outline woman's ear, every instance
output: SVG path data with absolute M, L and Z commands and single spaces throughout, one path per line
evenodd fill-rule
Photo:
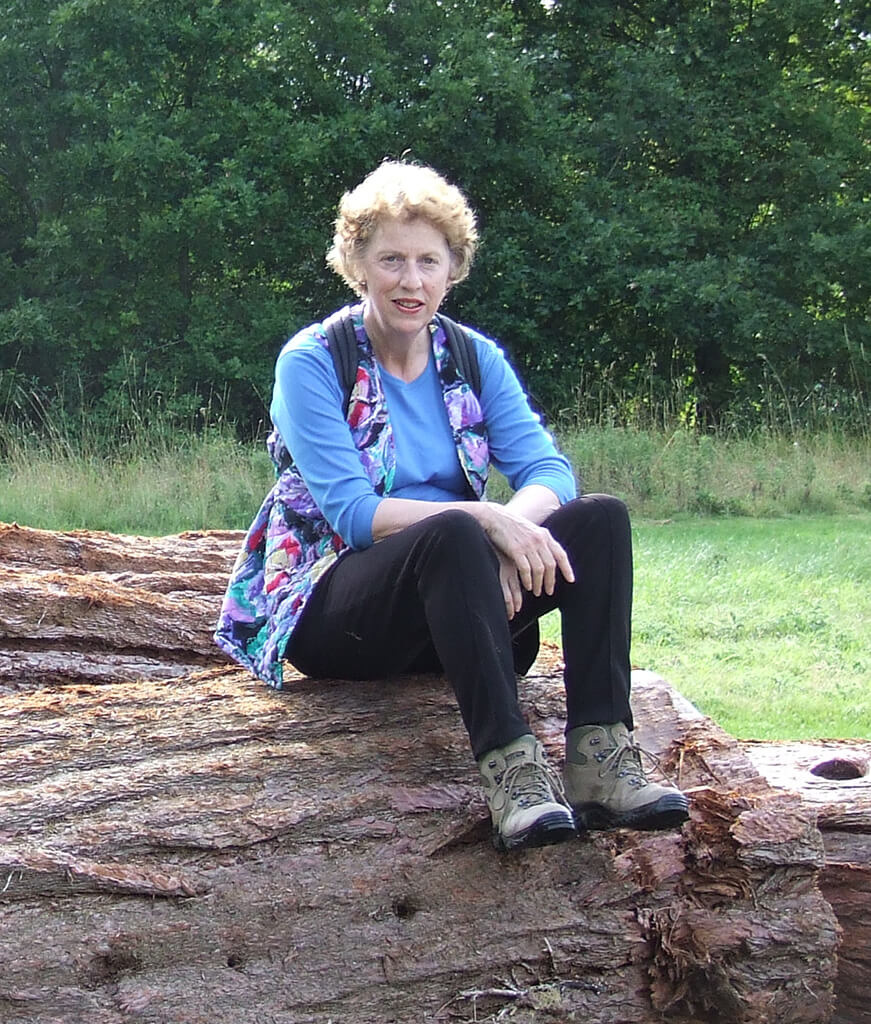
M 365 297 L 367 290 L 367 284 L 362 274 L 363 270 L 362 261 L 358 259 L 356 253 L 349 256 L 346 264 L 348 275 L 346 279 L 351 285 L 356 294 L 360 297 Z

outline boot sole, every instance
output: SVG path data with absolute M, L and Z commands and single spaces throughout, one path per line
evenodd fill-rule
M 577 833 L 574 823 L 567 819 L 566 815 L 553 812 L 536 821 L 527 829 L 506 838 L 498 833 L 493 833 L 493 843 L 496 849 L 502 852 L 524 848 L 534 848 L 557 844 L 574 838 Z
M 643 806 L 624 812 L 615 812 L 600 804 L 592 803 L 573 805 L 576 822 L 579 830 L 607 830 L 619 828 L 632 828 L 642 830 L 660 830 L 680 827 L 689 817 L 688 804 L 685 796 L 677 791 L 660 797 L 655 803 Z

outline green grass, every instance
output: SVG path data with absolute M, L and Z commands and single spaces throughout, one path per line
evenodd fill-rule
M 632 664 L 658 673 L 733 736 L 749 739 L 871 738 L 871 514 L 851 516 L 815 516 L 774 519 L 691 519 L 661 523 L 637 522 L 634 527 L 636 575 Z M 558 638 L 557 617 L 548 617 L 544 635 Z
M 560 434 L 561 445 L 573 464 L 582 469 L 586 490 L 610 493 L 622 498 L 636 517 L 663 518 L 679 514 L 769 516 L 798 513 L 843 513 L 871 510 L 871 446 L 865 436 L 845 437 L 831 432 L 819 435 L 766 433 L 745 437 L 698 434 L 682 428 L 666 431 L 611 427 L 597 427 Z
M 127 534 L 160 535 L 205 528 L 236 529 L 246 528 L 274 480 L 271 464 L 261 446 L 244 445 L 225 434 L 216 432 L 200 436 L 191 436 L 174 446 L 139 443 L 102 455 L 93 451 L 79 452 L 53 447 L 17 446 L 12 457 L 0 462 L 0 520 L 44 529 L 65 530 L 83 528 Z

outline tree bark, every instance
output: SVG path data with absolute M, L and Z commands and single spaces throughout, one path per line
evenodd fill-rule
M 843 933 L 838 962 L 837 1001 L 833 1024 L 871 1024 L 871 817 L 871 741 L 830 741 L 823 743 L 749 743 L 744 745 L 745 752 L 772 786 L 798 793 L 807 807 L 813 811 L 824 841 L 825 861 L 820 878 L 821 891 L 835 912 Z
M 770 785 L 738 744 L 651 672 L 632 673 L 639 740 L 691 795 L 692 818 L 681 831 L 592 833 L 560 846 L 500 856 L 489 843 L 489 818 L 451 688 L 440 677 L 420 676 L 368 683 L 289 677 L 289 688 L 277 694 L 200 645 L 217 613 L 216 574 L 226 576 L 241 535 L 161 539 L 39 535 L 8 529 L 0 537 L 0 632 L 8 654 L 31 659 L 0 695 L 0 901 L 2 905 L 0 1018 L 12 1024 L 73 1022 L 352 1024 L 426 1021 L 705 1022 L 820 1024 L 832 1019 L 839 929 L 830 905 L 820 892 L 824 842 L 806 800 Z M 530 725 L 560 763 L 564 709 L 558 651 L 548 647 L 520 686 Z M 108 659 L 104 675 L 58 672 L 50 657 L 71 649 Z M 152 590 L 136 577 L 184 569 L 201 578 L 188 589 Z M 169 674 L 113 678 L 122 658 L 129 667 L 144 651 Z M 24 583 L 31 610 L 16 609 L 13 591 Z M 192 654 L 216 664 L 193 668 L 182 659 Z M 175 567 L 157 565 L 166 550 L 175 552 Z
M 242 538 L 234 531 L 191 532 L 164 538 L 122 537 L 100 532 L 77 531 L 60 533 L 0 523 L 0 690 L 71 681 L 109 682 L 150 678 L 172 678 L 194 668 L 227 663 L 211 640 L 218 601 Z

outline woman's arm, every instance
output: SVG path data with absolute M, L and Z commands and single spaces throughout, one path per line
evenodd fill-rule
M 270 414 L 320 510 L 336 531 L 353 548 L 368 547 L 372 542 L 371 517 L 380 500 L 373 488 L 352 440 L 342 407 L 342 396 L 330 354 L 309 328 L 295 337 L 285 347 L 278 358 Z
M 557 496 L 546 487 L 533 484 L 518 491 L 506 505 L 484 501 L 435 502 L 388 498 L 382 500 L 375 511 L 372 527 L 373 536 L 377 541 L 423 519 L 449 509 L 459 509 L 474 517 L 481 525 L 500 557 L 502 568 L 503 592 L 509 591 L 506 595 L 506 607 L 511 605 L 516 612 L 522 596 L 521 588 L 539 596 L 543 592 L 550 594 L 554 592 L 558 571 L 569 583 L 574 581 L 574 572 L 564 549 L 541 523 L 560 504 Z
M 543 426 L 539 417 L 530 407 L 528 399 L 515 372 L 496 343 L 477 332 L 471 332 L 475 340 L 482 379 L 481 402 L 487 426 L 489 450 L 492 463 L 501 471 L 514 491 L 519 492 L 532 484 L 540 484 L 550 489 L 562 504 L 575 496 L 577 489 L 572 467 L 564 455 L 557 449 L 551 436 Z

